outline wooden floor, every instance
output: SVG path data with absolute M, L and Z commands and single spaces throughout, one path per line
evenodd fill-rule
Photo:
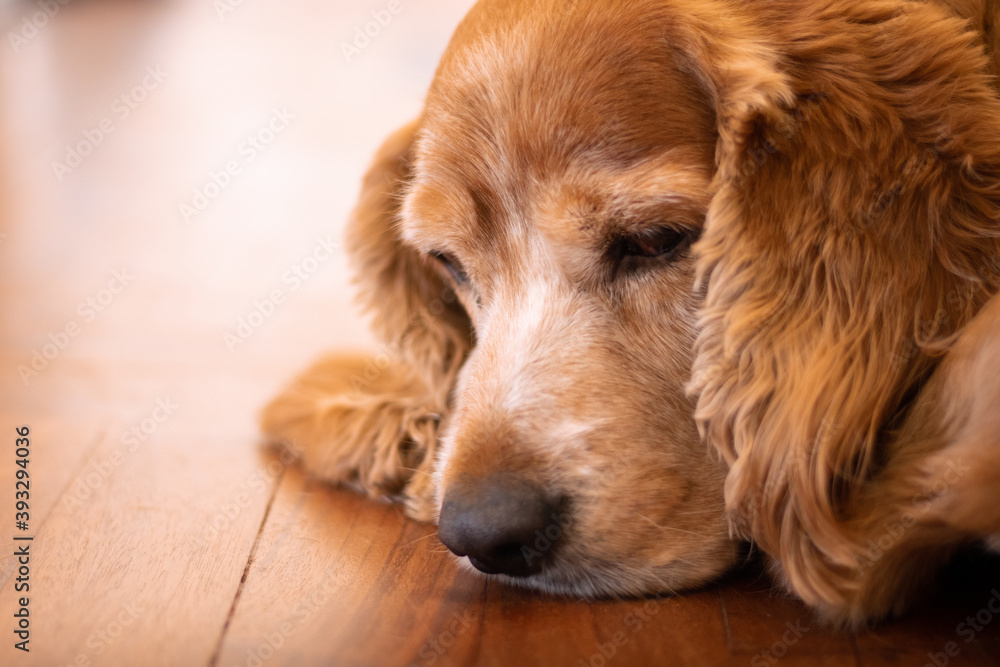
M 1000 588 L 998 561 L 976 557 L 953 568 L 936 600 L 905 619 L 854 637 L 822 629 L 803 606 L 776 593 L 754 563 L 716 586 L 678 598 L 597 602 L 557 599 L 492 585 L 459 570 L 428 527 L 405 520 L 399 509 L 317 484 L 259 446 L 255 412 L 291 374 L 325 349 L 375 346 L 350 302 L 344 258 L 336 247 L 364 165 L 381 137 L 416 113 L 437 58 L 469 0 L 409 3 L 350 54 L 343 49 L 387 2 L 221 0 L 138 2 L 73 0 L 48 17 L 34 3 L 4 3 L 0 70 L 0 542 L 0 665 L 221 665 L 573 665 L 1000 665 L 1000 622 L 987 606 Z M 15 525 L 16 427 L 30 427 L 30 494 L 26 531 Z M 14 648 L 22 597 L 28 597 L 29 654 Z M 28 576 L 14 552 L 28 544 Z

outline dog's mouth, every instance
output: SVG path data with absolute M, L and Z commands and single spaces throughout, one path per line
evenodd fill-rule
M 703 585 L 730 568 L 736 560 L 739 549 L 723 530 L 705 532 L 703 544 L 681 546 L 675 539 L 661 544 L 659 548 L 633 549 L 625 542 L 616 545 L 614 535 L 605 533 L 599 544 L 588 542 L 579 532 L 582 528 L 570 510 L 534 515 L 525 511 L 500 513 L 511 522 L 496 524 L 473 520 L 446 502 L 442 507 L 438 532 L 439 539 L 458 559 L 463 568 L 507 585 L 582 599 L 614 599 L 657 594 L 671 594 Z M 630 525 L 622 525 L 623 535 L 630 535 Z
M 503 574 L 513 577 L 527 577 L 540 572 L 542 568 L 541 560 L 533 560 L 524 553 L 524 545 L 510 543 L 499 547 L 488 557 L 481 557 L 473 555 L 464 554 L 475 569 L 486 574 Z
M 654 574 L 641 568 L 633 569 L 621 563 L 599 562 L 588 558 L 585 562 L 573 562 L 566 558 L 551 558 L 538 565 L 528 565 L 517 568 L 506 567 L 498 572 L 495 563 L 485 563 L 474 557 L 464 556 L 458 561 L 468 569 L 499 583 L 553 595 L 581 599 L 617 599 L 639 597 L 651 594 L 674 594 L 679 589 L 702 583 L 676 579 L 669 574 L 662 572 Z

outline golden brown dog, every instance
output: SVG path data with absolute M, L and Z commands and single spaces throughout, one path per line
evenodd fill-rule
M 858 624 L 904 609 L 958 546 L 1000 535 L 1000 282 L 1000 100 L 997 93 L 1000 5 L 992 0 L 913 2 L 901 0 L 482 0 L 460 26 L 438 69 L 421 117 L 386 141 L 366 179 L 348 237 L 362 297 L 388 350 L 371 358 L 333 357 L 313 367 L 265 410 L 262 427 L 271 438 L 295 448 L 315 475 L 404 500 L 412 517 L 438 522 L 441 541 L 479 570 L 512 582 L 558 592 L 598 596 L 666 591 L 703 584 L 733 565 L 740 540 L 752 540 L 772 558 L 777 578 L 831 621 Z

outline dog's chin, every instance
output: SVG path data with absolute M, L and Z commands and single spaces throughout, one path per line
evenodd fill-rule
M 692 567 L 681 562 L 653 567 L 628 566 L 614 563 L 607 563 L 582 565 L 564 561 L 558 561 L 545 565 L 540 572 L 526 576 L 518 577 L 500 573 L 490 573 L 477 568 L 468 557 L 453 556 L 457 561 L 460 569 L 482 578 L 519 588 L 542 592 L 550 595 L 580 599 L 621 599 L 673 595 L 701 587 L 720 576 L 732 567 L 735 557 L 735 550 L 732 559 L 721 558 L 716 562 L 703 564 L 694 571 Z

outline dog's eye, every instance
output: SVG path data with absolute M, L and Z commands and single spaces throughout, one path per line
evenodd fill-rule
M 625 234 L 613 239 L 608 248 L 608 258 L 611 263 L 613 277 L 631 274 L 635 272 L 667 265 L 677 258 L 681 253 L 691 245 L 694 237 L 691 233 L 663 225 L 633 234 Z
M 460 262 L 450 254 L 438 251 L 430 252 L 430 256 L 436 260 L 448 273 L 456 285 L 463 285 L 467 283 L 469 279 L 467 274 L 464 268 Z
M 619 240 L 618 250 L 621 257 L 653 258 L 662 257 L 674 254 L 690 238 L 685 233 L 669 227 L 659 227 L 649 231 L 623 237 Z

